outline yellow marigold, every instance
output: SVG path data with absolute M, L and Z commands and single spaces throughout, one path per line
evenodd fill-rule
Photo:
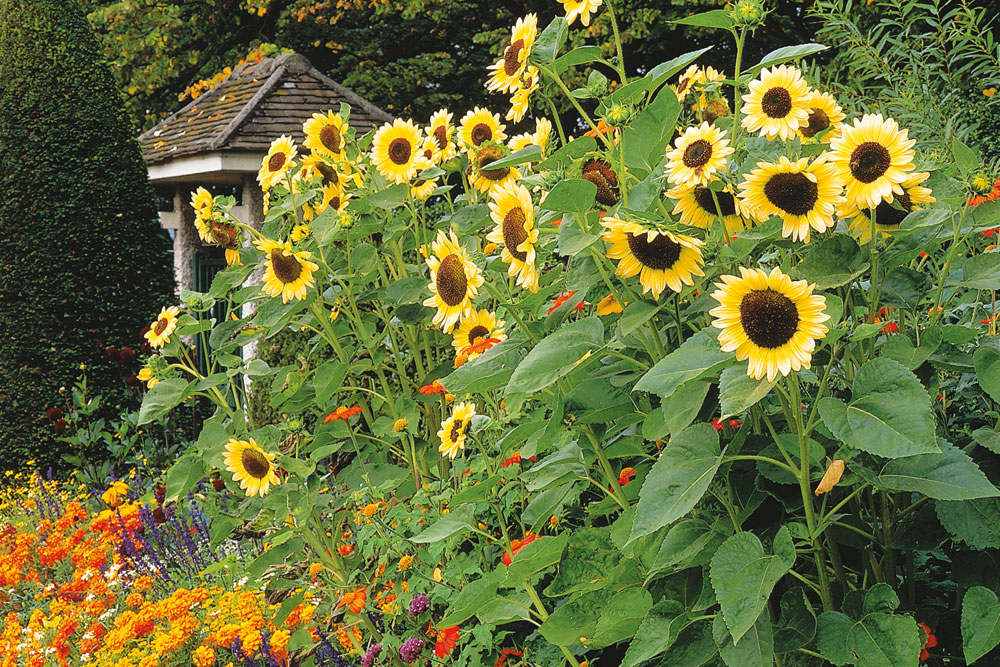
M 398 563 L 398 568 L 402 571 L 406 571 L 411 566 L 413 561 L 413 557 L 409 555 L 404 555 L 406 556 L 401 557 Z
M 404 418 L 399 418 L 394 423 L 393 428 L 395 432 L 402 432 L 406 428 L 408 421 Z
M 192 661 L 195 667 L 214 667 L 216 660 L 215 654 L 213 650 L 205 646 L 200 646 L 192 653 Z
M 365 505 L 362 511 L 365 516 L 368 517 L 374 516 L 378 512 L 379 508 L 378 503 L 370 503 Z
M 109 487 L 101 496 L 104 502 L 111 507 L 118 507 L 126 495 L 128 490 L 128 485 L 121 481 L 114 481 Z

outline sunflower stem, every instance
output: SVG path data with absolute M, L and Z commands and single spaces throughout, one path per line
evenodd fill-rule
M 736 53 L 734 67 L 734 79 L 733 86 L 734 90 L 733 127 L 732 131 L 733 135 L 732 145 L 734 149 L 738 149 L 738 143 L 741 127 L 740 117 L 741 67 L 742 57 L 745 40 L 746 29 L 744 26 L 737 35 L 735 31 L 733 33 L 736 40 Z
M 626 85 L 627 77 L 625 71 L 622 44 L 613 4 L 610 0 L 606 3 L 608 8 L 616 46 L 617 56 L 617 65 L 616 69 L 622 85 Z
M 544 606 L 537 592 L 528 580 L 524 579 L 522 584 L 535 607 L 538 616 L 543 622 L 548 619 L 549 615 Z M 560 648 L 566 660 L 574 667 L 580 667 L 580 664 L 566 646 L 561 646 Z

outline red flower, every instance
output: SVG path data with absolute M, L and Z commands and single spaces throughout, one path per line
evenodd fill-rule
M 560 218 L 551 223 L 553 227 L 554 226 L 560 226 L 562 222 L 562 218 Z
M 551 314 L 555 310 L 561 306 L 572 297 L 575 293 L 575 291 L 569 291 L 569 292 L 556 298 L 553 305 L 548 309 L 547 314 Z
M 721 418 L 712 420 L 711 424 L 717 431 L 721 431 L 724 427 Z M 733 429 L 737 429 L 741 426 L 742 422 L 733 418 L 728 421 L 728 426 Z
M 477 338 L 476 342 L 464 348 L 460 353 L 464 355 L 475 354 L 481 354 L 490 349 L 495 345 L 501 342 L 499 338 L 488 337 L 486 338 Z
M 991 228 L 993 229 L 988 229 L 983 231 L 983 235 L 987 237 L 991 237 L 995 235 L 999 230 L 1000 232 L 1000 228 Z
M 445 393 L 445 389 L 436 378 L 431 384 L 425 385 L 418 389 L 418 393 L 425 395 L 432 395 L 434 394 Z
M 931 628 L 922 622 L 918 622 L 918 624 L 925 632 L 927 636 L 926 641 L 920 653 L 919 658 L 921 660 L 927 660 L 929 656 L 928 648 L 934 648 L 937 644 L 936 636 L 932 633 Z
M 131 375 L 125 380 L 125 384 L 130 387 L 137 387 L 141 384 L 136 375 Z
M 627 467 L 622 469 L 620 473 L 618 478 L 618 482 L 619 486 L 624 486 L 630 483 L 632 479 L 636 474 L 636 470 L 631 467 Z
M 65 419 L 59 418 L 53 425 L 53 430 L 56 435 L 62 435 L 65 431 L 68 425 Z
M 352 417 L 361 413 L 362 409 L 357 406 L 348 407 L 344 406 L 341 406 L 326 416 L 323 421 L 324 424 L 341 419 L 347 421 Z
M 889 321 L 891 322 L 886 323 L 882 329 L 883 333 L 887 334 L 892 333 L 896 333 L 900 330 L 898 326 L 895 322 Z
M 523 657 L 523 653 L 513 649 L 502 649 L 499 651 L 500 655 L 494 664 L 494 667 L 508 667 L 507 661 L 509 657 L 516 657 L 518 658 Z
M 128 364 L 133 362 L 135 358 L 135 352 L 130 348 L 126 347 L 119 350 L 119 354 L 120 360 L 123 364 Z
M 521 458 L 520 452 L 516 452 L 514 455 L 507 459 L 502 463 L 502 467 L 508 467 L 515 464 L 520 464 L 522 459 Z
M 116 348 L 112 347 L 107 347 L 105 351 L 106 351 L 106 360 L 114 362 L 120 361 L 120 353 Z
M 350 555 L 354 550 L 354 545 L 350 544 L 342 544 L 339 548 L 339 552 L 341 556 L 346 557 Z
M 46 412 L 46 418 L 53 422 L 57 421 L 63 417 L 63 411 L 57 407 L 54 407 Z
M 522 549 L 540 537 L 531 531 L 527 531 L 522 539 L 518 540 L 516 539 L 511 542 L 511 551 L 505 552 L 502 558 L 503 565 L 510 567 L 513 557 L 517 555 L 521 549 Z
M 435 645 L 435 655 L 439 658 L 445 658 L 455 649 L 459 636 L 459 627 L 454 627 L 437 631 L 437 637 Z

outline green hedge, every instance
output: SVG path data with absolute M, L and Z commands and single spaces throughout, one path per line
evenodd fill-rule
M 112 77 L 85 16 L 73 0 L 0 0 L 0 268 L 0 441 L 6 454 L 5 467 L 34 456 L 42 466 L 60 459 L 45 409 L 68 404 L 68 390 L 86 363 L 91 387 L 115 404 L 126 397 L 120 367 L 105 361 L 105 347 L 140 347 L 139 330 L 174 297 L 169 240 L 158 224 L 154 197 L 137 142 Z

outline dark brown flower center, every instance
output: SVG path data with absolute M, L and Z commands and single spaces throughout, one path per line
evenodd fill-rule
M 465 420 L 460 419 L 456 419 L 453 423 L 452 427 L 449 434 L 449 437 L 452 442 L 456 442 L 459 437 L 462 433 L 464 429 L 465 424 Z
M 468 336 L 468 341 L 470 345 L 475 343 L 478 338 L 486 338 L 491 331 L 482 325 L 477 325 L 470 330 Z
M 341 205 L 341 197 L 336 195 L 331 198 L 329 202 L 329 206 L 335 210 L 339 210 Z
M 476 158 L 479 171 L 481 175 L 490 180 L 495 181 L 501 181 L 509 175 L 510 167 L 503 167 L 499 169 L 485 169 L 489 165 L 504 157 L 504 152 L 499 148 L 493 145 L 482 147 L 477 153 Z
M 771 349 L 778 348 L 790 340 L 798 328 L 799 316 L 795 304 L 786 296 L 770 288 L 763 290 L 752 290 L 743 297 L 740 306 L 740 317 L 743 328 L 750 340 L 760 347 Z
M 325 148 L 334 153 L 340 152 L 342 137 L 340 131 L 335 125 L 326 125 L 320 130 L 319 137 L 321 142 Z
M 684 94 L 688 87 L 691 81 L 691 77 L 685 77 L 678 83 L 677 90 L 678 97 Z
M 447 130 L 444 125 L 440 125 L 434 128 L 432 135 L 440 150 L 444 150 L 447 146 Z
M 485 141 L 489 141 L 493 139 L 492 129 L 486 123 L 478 123 L 471 130 L 470 135 L 473 145 L 477 147 Z
M 526 261 L 527 257 L 527 253 L 516 249 L 529 237 L 524 227 L 527 218 L 521 208 L 517 207 L 511 209 L 506 215 L 502 224 L 502 234 L 505 245 L 508 251 L 513 257 L 522 262 Z
M 712 215 L 719 215 L 720 209 L 722 217 L 733 215 L 736 213 L 735 203 L 732 194 L 725 192 L 716 192 L 715 195 L 718 200 L 718 209 L 710 189 L 702 186 L 696 186 L 693 192 L 693 196 L 698 206 L 706 212 Z
M 887 148 L 878 142 L 870 141 L 861 144 L 852 152 L 849 163 L 850 170 L 855 179 L 863 183 L 870 183 L 878 179 L 889 169 L 891 162 L 890 154 Z
M 330 165 L 322 161 L 318 161 L 315 167 L 322 177 L 323 183 L 325 185 L 335 185 L 339 183 L 339 176 L 336 170 Z
M 764 194 L 771 204 L 791 215 L 804 215 L 812 210 L 818 198 L 818 185 L 801 173 L 779 173 L 772 176 L 764 187 Z
M 792 101 L 791 96 L 787 89 L 780 87 L 772 87 L 762 97 L 761 102 L 761 106 L 764 113 L 771 118 L 785 118 L 792 109 Z
M 831 123 L 827 114 L 821 109 L 817 108 L 813 108 L 810 112 L 807 125 L 800 128 L 802 135 L 809 138 L 830 127 Z
M 595 197 L 597 202 L 606 206 L 612 206 L 618 203 L 619 199 L 618 184 L 618 178 L 608 162 L 594 158 L 587 161 L 582 168 L 582 178 L 591 182 L 598 188 Z
M 659 234 L 650 241 L 648 233 L 633 234 L 627 233 L 627 240 L 631 253 L 643 266 L 658 270 L 664 270 L 672 268 L 677 262 L 681 254 L 682 246 L 672 240 L 667 235 Z
M 167 317 L 163 317 L 158 320 L 153 328 L 154 334 L 158 335 L 162 334 L 169 324 L 169 320 Z
M 211 224 L 211 235 L 215 243 L 224 248 L 229 249 L 234 249 L 237 247 L 238 233 L 235 226 L 214 221 Z
M 391 161 L 398 165 L 403 165 L 408 163 L 412 153 L 412 147 L 410 142 L 406 138 L 400 137 L 393 140 L 388 147 L 388 155 Z
M 436 278 L 436 284 L 438 295 L 445 304 L 452 307 L 457 306 L 466 298 L 468 283 L 463 260 L 457 254 L 450 254 L 442 260 L 438 268 Z
M 697 139 L 686 147 L 682 157 L 683 164 L 689 168 L 696 169 L 701 167 L 708 163 L 712 156 L 713 149 L 711 143 L 704 139 Z
M 286 284 L 294 282 L 298 279 L 302 271 L 302 265 L 294 255 L 286 255 L 281 249 L 275 248 L 270 253 L 270 257 L 272 270 L 276 278 L 281 282 Z
M 270 463 L 264 455 L 256 449 L 246 448 L 241 453 L 241 462 L 242 466 L 250 476 L 256 479 L 263 479 L 268 476 L 271 468 Z
M 273 154 L 269 159 L 267 164 L 269 172 L 277 172 L 283 167 L 286 161 L 286 157 L 285 153 L 280 151 Z
M 903 210 L 896 209 L 890 202 L 884 200 L 879 203 L 874 212 L 877 227 L 881 229 L 897 229 L 903 220 L 913 209 L 913 205 L 909 193 L 905 192 L 901 195 L 897 195 L 895 200 Z M 869 209 L 866 212 L 870 220 L 873 214 L 873 210 Z
M 525 44 L 523 39 L 518 39 L 506 48 L 503 56 L 504 64 L 504 72 L 509 77 L 514 76 L 517 72 L 521 65 L 519 57 L 520 52 L 524 49 Z

